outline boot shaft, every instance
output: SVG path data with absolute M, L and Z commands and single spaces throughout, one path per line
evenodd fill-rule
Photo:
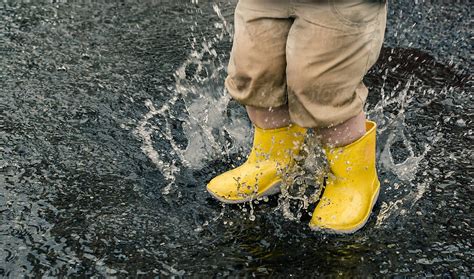
M 289 162 L 293 156 L 298 155 L 305 139 L 306 129 L 295 125 L 290 125 L 290 126 L 274 129 L 262 129 L 255 126 L 254 140 L 253 143 L 252 150 L 247 161 L 254 163 L 269 160 L 281 163 Z
M 325 148 L 327 157 L 332 173 L 337 177 L 351 177 L 351 173 L 375 173 L 375 163 L 376 155 L 375 157 L 376 143 L 376 123 L 367 120 L 366 125 L 366 134 L 356 141 L 346 146 L 335 148 Z

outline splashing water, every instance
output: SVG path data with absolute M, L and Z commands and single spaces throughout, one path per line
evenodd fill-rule
M 409 79 L 404 88 L 400 91 L 393 90 L 390 95 L 385 95 L 384 86 L 381 90 L 381 100 L 375 105 L 374 109 L 366 111 L 370 118 L 373 119 L 379 124 L 378 131 L 379 143 L 382 138 L 385 143 L 379 157 L 383 167 L 397 175 L 399 179 L 406 181 L 411 181 L 414 177 L 418 169 L 419 164 L 431 147 L 441 137 L 441 133 L 429 144 L 425 144 L 423 153 L 418 156 L 415 155 L 412 145 L 405 134 L 406 133 L 405 114 L 407 106 L 409 106 L 412 100 L 411 96 L 418 93 L 409 89 L 413 80 Z M 390 149 L 399 137 L 402 140 L 404 147 L 409 153 L 409 154 L 402 163 L 395 163 L 394 158 Z M 390 114 L 384 114 L 384 108 L 394 104 L 398 106 L 396 115 Z M 382 78 L 386 80 L 387 70 L 385 74 Z
M 214 38 L 192 36 L 191 51 L 184 63 L 175 72 L 175 95 L 158 109 L 148 99 L 144 105 L 150 110 L 143 117 L 134 132 L 143 141 L 142 150 L 158 168 L 168 182 L 162 191 L 164 195 L 176 190 L 175 179 L 180 170 L 179 164 L 192 169 L 199 169 L 206 166 L 206 162 L 221 158 L 228 158 L 235 153 L 248 154 L 252 130 L 244 109 L 230 99 L 223 85 L 223 81 L 226 74 L 227 54 L 218 54 L 216 46 L 223 42 L 232 40 L 232 27 L 226 20 L 216 4 L 212 7 L 220 21 L 213 25 L 218 31 Z M 386 171 L 394 175 L 399 181 L 383 181 L 382 190 L 395 199 L 383 203 L 377 217 L 377 226 L 381 225 L 392 216 L 396 216 L 406 204 L 412 205 L 422 197 L 426 189 L 426 183 L 418 183 L 415 188 L 410 186 L 419 170 L 420 164 L 432 147 L 443 135 L 437 131 L 427 142 L 419 143 L 424 149 L 420 152 L 415 151 L 415 144 L 409 140 L 410 133 L 406 124 L 406 111 L 410 106 L 414 95 L 421 93 L 415 90 L 422 82 L 413 77 L 407 80 L 403 89 L 400 85 L 390 90 L 388 95 L 385 91 L 385 82 L 390 73 L 397 69 L 386 69 L 382 76 L 383 82 L 380 92 L 381 98 L 371 109 L 367 103 L 366 110 L 368 117 L 378 123 L 378 169 Z M 297 159 L 297 166 L 289 172 L 282 173 L 283 180 L 277 210 L 281 210 L 286 219 L 299 220 L 304 212 L 308 211 L 309 206 L 317 201 L 322 190 L 322 180 L 327 169 L 323 153 L 316 137 L 309 135 L 304 146 L 304 155 Z M 172 146 L 171 154 L 176 157 L 168 163 L 165 157 L 153 148 L 152 136 L 157 133 Z M 174 139 L 172 133 L 173 127 L 167 119 L 178 119 L 183 122 L 182 132 L 187 140 L 186 148 L 181 147 Z M 249 202 L 249 210 L 244 206 L 240 206 L 243 212 L 249 212 L 251 220 L 255 220 L 253 202 Z M 155 126 L 149 121 L 158 116 L 165 121 L 165 125 Z M 185 113 L 170 109 L 179 103 L 184 103 Z M 394 152 L 407 155 L 400 163 L 395 160 Z M 433 94 L 436 92 L 423 90 L 422 94 Z M 401 188 L 414 190 L 396 192 Z
M 393 197 L 391 201 L 382 202 L 381 209 L 377 217 L 376 226 L 381 226 L 390 218 L 407 212 L 403 209 L 408 205 L 413 206 L 423 195 L 426 191 L 427 183 L 417 183 L 414 181 L 421 163 L 427 154 L 436 143 L 442 138 L 443 134 L 439 131 L 433 131 L 433 135 L 428 142 L 418 143 L 423 146 L 423 150 L 417 155 L 414 150 L 415 143 L 410 141 L 406 135 L 411 133 L 406 122 L 406 112 L 413 100 L 413 96 L 428 93 L 418 91 L 423 90 L 422 82 L 413 76 L 410 77 L 403 88 L 397 87 L 393 88 L 389 95 L 385 93 L 385 83 L 390 70 L 387 68 L 382 76 L 383 82 L 380 92 L 381 98 L 379 102 L 371 109 L 366 109 L 368 117 L 375 120 L 378 124 L 378 146 L 377 158 L 379 171 L 383 170 L 395 175 L 401 181 L 395 182 L 385 179 L 382 183 L 383 189 L 387 195 Z M 396 162 L 394 153 L 406 153 L 405 158 L 400 162 Z M 386 113 L 384 109 L 391 106 L 391 111 L 396 111 L 396 114 L 390 112 Z M 416 187 L 411 187 L 414 182 Z
M 318 138 L 311 133 L 309 133 L 306 138 L 301 154 L 295 158 L 297 164 L 290 171 L 282 174 L 283 182 L 281 188 L 281 193 L 279 197 L 279 204 L 277 208 L 281 210 L 284 217 L 290 220 L 299 220 L 302 216 L 303 212 L 307 212 L 311 215 L 308 211 L 309 206 L 318 201 L 323 188 L 324 178 L 328 171 L 328 165 L 325 158 L 321 144 Z
M 212 38 L 201 37 L 199 39 L 192 35 L 191 51 L 184 63 L 175 72 L 175 95 L 157 110 L 150 100 L 145 101 L 145 105 L 149 110 L 139 123 L 134 132 L 142 141 L 142 150 L 158 168 L 168 183 L 163 189 L 163 194 L 169 194 L 173 189 L 175 183 L 176 175 L 179 171 L 178 163 L 190 168 L 198 169 L 204 166 L 205 162 L 222 157 L 228 157 L 239 150 L 244 152 L 248 150 L 249 137 L 251 128 L 242 108 L 232 104 L 230 97 L 226 93 L 222 81 L 225 76 L 225 54 L 218 54 L 215 46 L 232 38 L 232 29 L 221 13 L 219 7 L 215 4 L 213 8 L 222 23 L 217 22 L 214 26 L 219 32 Z M 152 137 L 156 132 L 171 144 L 171 153 L 177 158 L 168 163 L 164 158 L 164 154 L 160 154 L 153 146 Z M 180 119 L 183 123 L 183 132 L 188 143 L 185 148 L 180 147 L 172 135 L 172 126 L 168 119 Z M 152 125 L 151 120 L 155 117 L 159 117 L 165 120 L 165 125 L 159 127 Z M 180 102 L 184 103 L 185 113 L 170 109 Z

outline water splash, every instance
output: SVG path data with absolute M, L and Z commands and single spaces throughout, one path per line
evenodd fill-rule
M 175 175 L 179 172 L 179 168 L 176 165 L 176 161 L 168 162 L 161 158 L 165 157 L 153 148 L 152 134 L 157 130 L 156 126 L 149 125 L 148 121 L 157 115 L 162 115 L 165 113 L 169 112 L 169 106 L 165 104 L 158 111 L 154 106 L 150 100 L 146 100 L 145 105 L 149 110 L 138 124 L 137 128 L 133 132 L 142 139 L 142 144 L 141 149 L 158 168 L 168 182 L 168 185 L 164 187 L 162 192 L 168 195 L 175 180 Z M 165 138 L 171 142 L 173 147 L 176 148 L 176 144 L 171 136 L 169 122 L 165 127 L 164 131 L 160 129 L 161 134 L 165 136 Z
M 181 166 L 197 169 L 204 167 L 211 160 L 227 158 L 236 153 L 248 154 L 250 143 L 251 127 L 243 108 L 230 99 L 223 85 L 228 57 L 227 53 L 221 54 L 217 51 L 219 44 L 232 40 L 233 29 L 222 14 L 217 4 L 213 4 L 213 8 L 219 20 L 213 24 L 217 31 L 215 35 L 209 38 L 192 35 L 190 52 L 184 63 L 175 71 L 175 86 L 172 90 L 173 96 L 167 103 L 158 108 L 148 99 L 145 104 L 149 111 L 143 116 L 134 133 L 143 141 L 142 150 L 158 168 L 168 183 L 163 189 L 163 194 L 168 194 L 175 189 L 175 180 Z M 402 209 L 408 204 L 412 205 L 422 197 L 426 190 L 426 183 L 418 183 L 415 188 L 411 186 L 423 160 L 435 143 L 442 137 L 442 133 L 434 131 L 434 136 L 423 142 L 413 142 L 410 138 L 411 133 L 406 124 L 407 111 L 412 107 L 413 97 L 417 94 L 435 94 L 434 90 L 421 92 L 415 88 L 422 88 L 422 82 L 414 76 L 386 91 L 386 80 L 399 66 L 383 71 L 380 100 L 372 108 L 366 107 L 368 117 L 378 123 L 378 168 L 395 176 L 399 181 L 384 181 L 382 190 L 391 200 L 382 204 L 377 220 L 379 226 Z M 322 190 L 322 180 L 327 169 L 322 151 L 314 136 L 307 138 L 304 152 L 305 156 L 297 159 L 298 165 L 290 172 L 282 173 L 283 181 L 277 209 L 288 219 L 299 220 L 304 212 L 317 201 Z M 154 134 L 160 134 L 162 138 L 169 142 L 174 159 L 170 160 L 154 149 L 152 139 Z M 183 123 L 182 132 L 187 141 L 185 147 L 180 146 L 174 139 L 169 119 L 178 119 Z M 249 211 L 245 205 L 241 207 L 243 212 L 249 212 L 251 220 L 255 220 L 253 202 L 248 202 Z M 165 125 L 155 126 L 152 120 L 157 117 L 164 121 Z M 177 104 L 184 104 L 184 113 L 172 110 Z M 398 162 L 395 158 L 398 153 L 406 154 L 404 160 Z M 392 189 L 397 188 L 411 189 L 402 194 Z
M 403 87 L 397 86 L 391 90 L 390 94 L 386 94 L 385 89 L 386 81 L 389 71 L 393 71 L 393 69 L 386 69 L 382 76 L 383 82 L 381 89 L 381 99 L 373 108 L 367 111 L 369 118 L 373 119 L 379 124 L 378 131 L 378 169 L 395 175 L 399 181 L 390 181 L 386 179 L 382 182 L 382 190 L 386 196 L 392 197 L 391 200 L 382 202 L 380 211 L 377 216 L 376 225 L 378 227 L 386 224 L 390 218 L 405 214 L 407 206 L 412 207 L 420 199 L 421 199 L 426 191 L 427 183 L 416 183 L 416 175 L 420 170 L 421 164 L 432 147 L 442 138 L 443 134 L 438 130 L 434 129 L 432 132 L 433 136 L 425 139 L 425 142 L 414 142 L 410 141 L 408 136 L 413 132 L 406 123 L 407 112 L 412 106 L 413 96 L 425 94 L 434 94 L 433 89 L 428 92 L 423 91 L 422 81 L 413 76 L 408 79 Z M 404 159 L 397 163 L 394 154 L 405 154 Z M 415 146 L 423 150 L 420 152 L 415 152 Z M 390 111 L 385 110 L 390 106 Z M 391 112 L 396 110 L 396 114 Z
M 328 171 L 328 165 L 319 139 L 312 133 L 308 133 L 301 154 L 295 158 L 296 162 L 295 166 L 286 172 L 281 174 L 283 181 L 281 188 L 281 193 L 279 197 L 277 210 L 281 210 L 284 217 L 290 220 L 299 220 L 304 212 L 311 214 L 308 210 L 309 206 L 318 201 L 323 188 L 324 178 Z
M 435 138 L 428 143 L 424 143 L 424 151 L 419 155 L 416 156 L 412 144 L 407 138 L 406 133 L 409 133 L 406 123 L 406 110 L 413 100 L 412 96 L 419 93 L 415 90 L 409 90 L 412 86 L 416 88 L 419 83 L 413 83 L 413 77 L 406 82 L 405 86 L 401 91 L 393 90 L 389 96 L 385 94 L 384 85 L 381 89 L 381 99 L 374 107 L 374 109 L 368 111 L 367 113 L 371 119 L 375 119 L 379 125 L 378 130 L 379 143 L 382 143 L 383 148 L 379 154 L 379 161 L 384 169 L 388 170 L 396 175 L 400 179 L 404 181 L 409 181 L 413 180 L 418 169 L 419 165 L 434 144 L 441 138 L 442 134 L 438 133 Z M 398 140 L 401 140 L 403 147 L 408 154 L 403 162 L 395 163 L 394 157 L 392 153 L 391 149 Z M 388 113 L 384 113 L 384 108 L 395 105 L 397 114 Z M 387 69 L 383 78 L 386 78 L 388 70 Z
M 150 99 L 144 102 L 149 111 L 142 118 L 133 132 L 142 142 L 142 150 L 156 166 L 168 183 L 162 190 L 162 194 L 168 194 L 175 189 L 176 176 L 180 170 L 180 165 L 190 168 L 197 169 L 202 168 L 208 161 L 225 157 L 238 152 L 247 152 L 250 140 L 251 128 L 243 109 L 234 103 L 226 92 L 222 82 L 226 74 L 226 68 L 227 54 L 217 54 L 217 46 L 227 40 L 232 40 L 232 26 L 226 21 L 219 8 L 216 4 L 212 6 L 220 21 L 213 24 L 217 31 L 214 37 L 208 38 L 202 36 L 196 37 L 194 32 L 196 28 L 192 25 L 191 50 L 187 58 L 174 74 L 175 80 L 175 87 L 170 89 L 173 94 L 172 98 L 165 104 L 157 109 Z M 157 134 L 171 145 L 170 153 L 176 157 L 170 161 L 166 159 L 166 154 L 159 153 L 153 146 L 152 137 Z M 186 147 L 180 146 L 173 137 L 173 127 L 170 120 L 179 119 L 183 124 L 182 131 L 187 141 Z M 164 125 L 153 125 L 154 117 L 163 120 Z M 180 104 L 184 104 L 184 112 L 173 109 Z

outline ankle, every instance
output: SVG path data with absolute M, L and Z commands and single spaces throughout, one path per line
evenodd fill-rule
M 338 134 L 337 133 L 332 136 L 325 137 L 321 137 L 321 141 L 324 146 L 333 148 L 346 146 L 356 141 L 365 135 L 365 131 L 361 131 L 346 133 L 341 131 L 341 132 L 342 133 Z
M 259 108 L 250 106 L 246 106 L 248 115 L 253 124 L 258 127 L 262 129 L 275 129 L 291 125 L 287 104 L 279 107 L 273 108 Z
M 366 134 L 365 124 L 366 119 L 365 115 L 362 111 L 361 113 L 354 117 L 340 124 L 336 125 L 332 127 L 318 129 L 317 134 L 320 138 L 323 145 L 330 147 L 340 147 L 348 145 L 354 142 Z

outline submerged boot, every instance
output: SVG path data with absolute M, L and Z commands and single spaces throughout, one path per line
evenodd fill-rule
M 281 172 L 294 165 L 294 156 L 298 155 L 304 141 L 306 130 L 296 125 L 291 125 L 286 127 L 275 129 L 262 129 L 255 126 L 255 131 L 253 145 L 251 152 L 246 162 L 240 166 L 224 173 L 211 180 L 207 186 L 207 190 L 217 199 L 225 203 L 240 203 L 252 200 L 259 197 L 274 194 L 280 192 Z
M 336 233 L 352 233 L 363 227 L 367 221 L 374 205 L 378 197 L 380 185 L 377 175 L 375 164 L 376 130 L 376 123 L 367 120 L 366 125 L 366 134 L 356 141 L 344 147 L 332 148 L 327 148 L 326 153 L 329 165 L 332 173 L 326 182 L 326 186 L 321 198 L 312 216 L 309 226 L 313 229 L 325 230 Z

